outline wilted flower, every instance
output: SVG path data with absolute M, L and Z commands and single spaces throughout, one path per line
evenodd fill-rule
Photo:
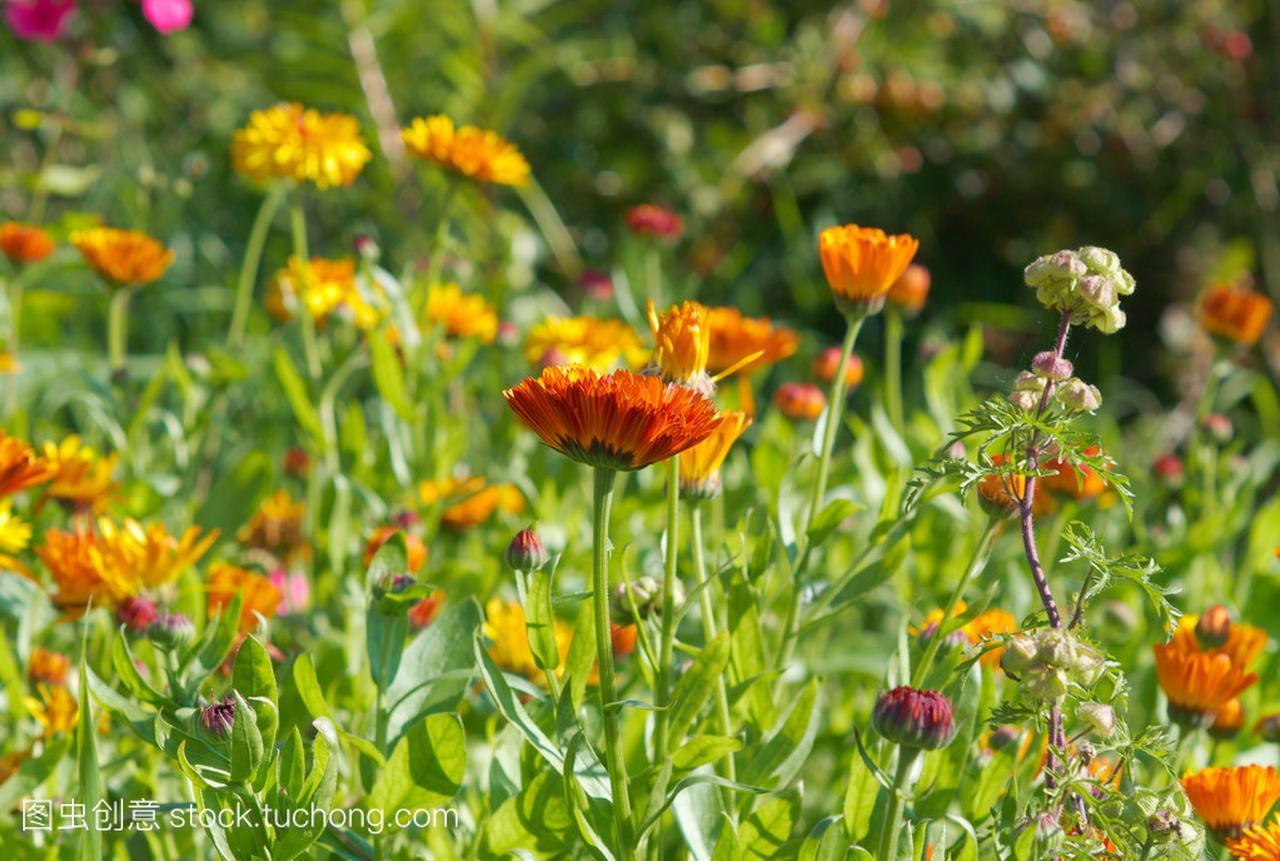
M 64 654 L 41 647 L 33 649 L 29 658 L 27 674 L 29 679 L 35 682 L 42 682 L 54 685 L 61 685 L 65 680 L 70 667 L 70 659 Z
M 889 235 L 879 228 L 867 228 L 852 224 L 823 230 L 819 238 L 819 250 L 823 269 L 838 306 L 847 315 L 859 317 L 878 312 L 883 306 L 886 295 L 894 283 L 903 273 L 918 249 L 918 240 L 907 234 Z
M 1065 250 L 1038 258 L 1027 266 L 1024 274 L 1027 285 L 1036 290 L 1037 299 L 1048 309 L 1070 312 L 1070 322 L 1074 325 L 1089 325 L 1106 334 L 1114 333 L 1125 325 L 1126 319 L 1119 306 L 1119 297 L 1131 294 L 1136 286 L 1133 277 L 1121 267 L 1118 256 L 1109 250 L 1087 246 L 1074 251 Z
M 526 337 L 524 347 L 526 357 L 531 364 L 542 366 L 580 365 L 602 373 L 611 370 L 621 358 L 629 367 L 638 368 L 648 359 L 649 352 L 633 329 L 618 320 L 602 320 L 587 316 L 568 318 L 550 317 L 532 327 Z
M 831 383 L 838 371 L 842 350 L 838 347 L 830 347 L 823 350 L 814 361 L 811 371 L 814 377 L 824 383 Z M 857 387 L 864 378 L 864 369 L 862 361 L 856 354 L 851 354 L 845 372 L 845 380 L 847 388 L 851 390 Z
M 55 248 L 52 238 L 42 229 L 36 226 L 11 221 L 0 224 L 0 250 L 13 264 L 25 264 L 41 261 L 51 255 Z
M 1239 837 L 1243 832 L 1261 821 L 1280 798 L 1280 773 L 1275 768 L 1251 765 L 1240 767 L 1212 767 L 1184 776 L 1181 780 L 1181 785 L 1197 815 L 1212 833 L 1221 840 Z
M 355 180 L 372 156 L 360 133 L 356 118 L 343 113 L 321 113 L 297 103 L 282 103 L 267 109 L 251 112 L 248 125 L 235 132 L 231 147 L 232 164 L 235 171 L 254 180 L 284 179 L 312 183 L 322 189 L 334 186 L 348 186 Z
M 629 229 L 636 234 L 666 238 L 677 238 L 683 231 L 683 221 L 679 215 L 658 205 L 650 204 L 640 204 L 629 209 L 624 216 Z
M 799 421 L 816 421 L 822 414 L 826 407 L 826 397 L 817 386 L 806 383 L 788 382 L 779 387 L 774 396 L 773 403 L 786 417 Z
M 411 155 L 477 181 L 522 187 L 528 183 L 530 170 L 528 163 L 517 147 L 496 132 L 467 125 L 456 128 L 449 116 L 435 115 L 425 118 L 416 118 L 401 133 L 402 140 Z
M 720 490 L 720 470 L 733 444 L 751 423 L 751 419 L 744 413 L 736 411 L 724 411 L 721 422 L 708 438 L 679 454 L 680 464 L 679 477 L 681 494 L 690 499 L 706 499 L 714 497 Z
M 540 570 L 549 562 L 550 556 L 538 534 L 532 529 L 524 529 L 517 533 L 509 544 L 505 553 L 505 560 L 508 566 L 514 570 L 525 572 L 532 572 Z
M 498 331 L 498 320 L 493 306 L 480 295 L 463 293 L 456 283 L 429 285 L 426 306 L 426 319 L 430 325 L 439 325 L 446 335 L 459 338 L 475 338 L 484 343 L 493 343 Z
M 87 264 L 111 285 L 119 287 L 139 287 L 160 279 L 173 261 L 173 253 L 158 241 L 141 232 L 105 227 L 99 227 L 73 233 L 69 239 L 79 249 Z
M 1199 304 L 1198 315 L 1201 325 L 1210 333 L 1242 345 L 1249 346 L 1257 343 L 1266 327 L 1273 309 L 1272 301 L 1264 294 L 1247 288 L 1225 284 L 1216 284 L 1206 291 Z
M 951 702 L 938 691 L 914 689 L 905 685 L 880 694 L 873 710 L 872 723 L 877 732 L 886 739 L 905 748 L 935 750 L 944 747 L 952 740 L 956 730 Z
M 233 728 L 237 710 L 235 696 L 229 695 L 223 699 L 209 704 L 201 709 L 199 717 L 201 725 L 211 735 L 216 738 L 221 738 L 227 736 Z
M 931 284 L 931 275 L 927 267 L 912 262 L 893 283 L 887 294 L 888 303 L 899 308 L 908 316 L 913 316 L 919 313 L 926 303 Z

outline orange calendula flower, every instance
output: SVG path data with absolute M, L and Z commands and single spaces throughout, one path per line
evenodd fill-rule
M 33 549 L 53 579 L 56 590 L 51 597 L 53 605 L 73 619 L 81 615 L 91 601 L 96 606 L 114 603 L 118 597 L 103 573 L 98 535 L 91 531 L 65 532 L 51 529 L 45 533 L 43 543 Z
M 230 605 L 236 595 L 240 595 L 242 599 L 239 627 L 240 634 L 253 633 L 259 626 L 258 616 L 269 619 L 275 616 L 281 602 L 281 593 L 268 578 L 239 567 L 224 563 L 214 563 L 209 569 L 208 600 L 208 610 L 210 618 L 217 616 L 223 609 Z
M 819 237 L 819 251 L 824 272 L 832 290 L 844 310 L 861 314 L 878 312 L 892 285 L 903 273 L 918 249 L 918 240 L 906 234 L 889 235 L 879 228 L 867 228 L 853 224 L 825 229 Z
M 1213 721 L 1207 730 L 1210 736 L 1216 739 L 1229 739 L 1235 737 L 1243 727 L 1245 720 L 1245 715 L 1242 704 L 1238 698 L 1233 698 L 1215 713 Z
M 635 470 L 667 459 L 706 439 L 722 421 L 711 401 L 696 391 L 623 370 L 602 377 L 591 369 L 551 367 L 503 393 L 513 411 L 552 448 L 581 463 L 610 469 Z
M 1043 476 L 1037 481 L 1048 490 L 1079 500 L 1093 499 L 1101 495 L 1107 488 L 1107 482 L 1097 471 L 1083 463 L 1077 467 L 1062 459 L 1055 459 L 1044 462 L 1043 466 L 1047 469 L 1055 469 L 1055 473 Z M 1092 447 L 1084 452 L 1091 456 L 1100 453 L 1096 447 Z
M 613 653 L 616 658 L 624 658 L 635 652 L 638 631 L 636 624 L 622 625 L 611 623 L 611 645 Z
M 322 324 L 333 314 L 348 319 L 357 329 L 366 330 L 375 327 L 383 315 L 381 310 L 373 304 L 377 297 L 366 297 L 356 279 L 354 259 L 348 258 L 333 260 L 312 257 L 305 263 L 297 257 L 291 257 L 286 268 L 278 270 L 268 286 L 266 301 L 268 311 L 278 320 L 287 321 L 292 319 L 301 305 L 318 324 Z
M 408 151 L 415 156 L 477 181 L 514 186 L 524 186 L 529 182 L 530 166 L 517 147 L 496 132 L 467 125 L 455 128 L 453 121 L 445 115 L 436 115 L 426 118 L 416 118 L 400 134 Z
M 815 360 L 812 367 L 812 375 L 824 383 L 831 383 L 838 372 L 841 354 L 841 349 L 837 347 L 831 347 L 822 351 Z M 855 354 L 851 354 L 845 373 L 846 386 L 850 390 L 856 388 L 861 382 L 864 376 L 864 367 L 860 358 Z
M 420 570 L 425 563 L 428 555 L 427 547 L 418 536 L 404 530 L 398 526 L 388 524 L 377 527 L 367 540 L 363 557 L 363 563 L 366 568 L 370 565 L 378 550 L 393 536 L 403 531 L 407 550 L 407 563 L 410 573 L 415 573 Z
M 255 180 L 288 179 L 300 182 L 308 181 L 320 188 L 350 185 L 360 173 L 372 154 L 362 138 L 356 118 L 343 113 L 322 113 L 295 103 L 283 103 L 267 109 L 252 112 L 247 126 L 235 132 L 231 148 L 233 170 Z
M 901 309 L 905 315 L 914 316 L 922 310 L 927 300 L 931 284 L 931 275 L 928 268 L 912 262 L 892 284 L 886 296 L 888 303 Z
M 46 462 L 38 458 L 35 451 L 22 440 L 8 435 L 4 430 L 0 428 L 0 497 L 8 496 L 48 481 L 54 476 L 55 470 Z
M 1202 727 L 1210 723 L 1216 713 L 1258 680 L 1258 676 L 1247 671 L 1245 667 L 1234 664 L 1228 655 L 1221 653 L 1205 653 L 1176 638 L 1170 642 L 1153 646 L 1158 680 L 1168 699 L 1169 719 L 1188 727 Z
M 486 604 L 486 619 L 482 628 L 484 635 L 490 641 L 489 654 L 499 668 L 507 672 L 521 675 L 538 684 L 545 684 L 545 674 L 537 665 L 529 645 L 525 614 L 522 606 L 515 600 L 503 600 L 494 595 Z M 555 625 L 555 636 L 562 660 L 561 671 L 563 671 L 563 659 L 567 656 L 573 633 L 571 627 L 557 618 Z
M 87 264 L 105 280 L 116 287 L 139 287 L 155 281 L 162 277 L 173 260 L 173 254 L 160 242 L 141 232 L 105 227 L 99 227 L 73 233 L 70 240 L 80 251 Z
M 495 341 L 498 328 L 498 320 L 494 307 L 480 295 L 463 293 L 456 283 L 430 285 L 428 289 L 426 316 L 429 325 L 439 325 L 447 336 L 463 338 L 476 338 L 485 344 Z
M 1266 327 L 1273 309 L 1272 301 L 1264 294 L 1247 288 L 1226 284 L 1216 284 L 1206 291 L 1199 304 L 1198 315 L 1202 326 L 1210 333 L 1246 346 L 1256 344 Z
M 587 316 L 568 318 L 549 318 L 535 325 L 526 336 L 524 347 L 526 357 L 531 364 L 544 367 L 567 365 L 580 365 L 602 373 L 613 369 L 620 358 L 631 368 L 640 368 L 648 358 L 649 352 L 637 334 L 623 322 L 615 320 L 602 320 Z
M 43 728 L 43 737 L 47 739 L 56 735 L 73 732 L 78 722 L 78 703 L 65 686 L 58 685 L 51 688 L 42 684 L 37 687 L 39 699 L 28 696 L 23 698 L 29 712 Z
M 679 468 L 680 492 L 686 497 L 692 499 L 706 499 L 714 497 L 719 491 L 721 485 L 720 470 L 733 444 L 753 421 L 745 413 L 737 411 L 726 411 L 721 414 L 722 420 L 715 430 L 703 441 L 679 454 Z
M 774 396 L 773 403 L 786 417 L 798 421 L 816 421 L 822 414 L 826 406 L 826 397 L 818 387 L 807 383 L 788 382 L 779 387 Z
M 174 582 L 182 572 L 196 563 L 209 549 L 217 538 L 217 529 L 201 535 L 199 527 L 190 527 L 179 536 L 171 535 L 162 523 L 154 523 L 144 526 L 134 519 L 126 519 L 119 525 L 106 517 L 98 520 L 99 539 L 96 552 L 102 574 L 118 596 L 130 596 Z
M 70 667 L 70 660 L 66 655 L 37 646 L 32 652 L 29 658 L 27 675 L 30 680 L 40 683 L 46 683 L 52 685 L 60 685 L 64 683 Z
M 1026 479 L 1024 475 L 1012 473 L 1001 473 L 985 476 L 977 485 L 979 502 L 988 513 L 994 516 L 1006 516 L 1016 513 L 1019 509 L 1018 498 L 1025 493 Z M 1034 516 L 1042 516 L 1053 511 L 1055 504 L 1045 489 L 1043 481 L 1035 481 L 1032 511 Z M 1006 455 L 999 454 L 992 457 L 992 466 L 1000 466 L 1007 462 Z
M 1254 626 L 1231 621 L 1229 612 L 1218 604 L 1200 616 L 1186 615 L 1179 620 L 1179 625 L 1172 638 L 1172 643 L 1187 651 L 1202 651 L 1209 654 L 1225 654 L 1232 664 L 1242 669 L 1249 669 L 1265 648 L 1268 638 L 1266 632 Z
M 1018 630 L 1018 621 L 1010 612 L 999 608 L 992 608 L 985 611 L 966 624 L 962 629 L 971 645 L 978 645 L 994 635 L 1014 633 Z M 1003 646 L 985 651 L 980 659 L 981 666 L 985 667 L 998 668 L 1003 651 Z
M 798 336 L 794 330 L 775 325 L 769 318 L 748 318 L 737 309 L 730 307 L 714 307 L 709 310 L 708 319 L 711 331 L 709 343 L 708 368 L 712 373 L 722 373 L 737 366 L 737 372 L 745 375 L 777 362 L 794 354 L 797 348 Z M 750 359 L 746 364 L 739 364 Z
M 0 225 L 0 251 L 14 264 L 23 264 L 41 261 L 50 256 L 56 247 L 52 239 L 44 230 L 36 226 L 10 221 Z
M 441 515 L 441 525 L 455 532 L 466 531 L 487 521 L 498 510 L 513 514 L 523 513 L 525 506 L 525 500 L 519 490 L 512 484 L 499 484 L 487 486 L 459 502 L 446 508 Z
M 687 301 L 659 314 L 651 299 L 648 303 L 648 318 L 655 342 L 652 364 L 659 377 L 665 381 L 693 387 L 706 394 L 712 394 L 712 385 L 707 373 L 710 344 L 709 310 L 704 306 L 694 301 Z
M 410 624 L 415 628 L 423 628 L 429 626 L 442 606 L 445 600 L 445 593 L 441 590 L 436 590 L 430 595 L 420 600 L 411 607 L 408 613 Z
M 1234 858 L 1244 861 L 1280 861 L 1280 819 L 1274 818 L 1266 826 L 1254 825 L 1243 830 L 1240 836 L 1226 841 L 1226 846 Z
M 76 513 L 98 513 L 115 498 L 120 485 L 111 479 L 119 459 L 115 453 L 102 458 L 91 448 L 83 445 L 78 435 L 70 434 L 59 443 L 45 442 L 41 459 L 55 471 L 52 479 L 43 496 L 57 501 Z
M 1220 840 L 1237 838 L 1245 831 L 1261 821 L 1280 798 L 1280 773 L 1275 768 L 1250 765 L 1241 767 L 1212 767 L 1184 776 L 1181 780 L 1181 785 L 1197 815 Z
M 257 510 L 245 525 L 241 526 L 236 538 L 246 546 L 279 554 L 287 555 L 303 544 L 303 522 L 305 514 L 305 503 L 293 500 L 287 491 L 279 490 L 262 500 Z

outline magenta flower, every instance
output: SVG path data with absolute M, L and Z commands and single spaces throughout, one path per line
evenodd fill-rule
M 184 29 L 190 24 L 193 16 L 193 6 L 190 0 L 142 0 L 142 9 L 144 17 L 161 35 Z
M 271 583 L 281 593 L 281 600 L 277 610 L 277 615 L 287 615 L 304 612 L 310 607 L 310 584 L 306 574 L 298 571 L 287 572 L 282 567 L 271 572 L 268 576 Z
M 51 42 L 63 37 L 68 19 L 76 8 L 76 0 L 4 0 L 0 0 L 5 9 L 5 20 L 12 31 L 21 39 L 42 42 Z

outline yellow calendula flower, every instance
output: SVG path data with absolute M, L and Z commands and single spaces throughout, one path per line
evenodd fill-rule
M 895 282 L 903 273 L 918 249 L 918 240 L 908 234 L 888 235 L 882 229 L 850 225 L 828 228 L 819 235 L 819 249 L 823 269 L 829 284 L 843 310 L 863 314 L 876 312 L 882 307 L 887 293 Z
M 7 554 L 19 553 L 29 545 L 32 534 L 31 526 L 12 511 L 12 500 L 7 499 L 0 503 L 0 553 Z
M 78 703 L 65 686 L 48 687 L 42 684 L 37 687 L 39 699 L 28 696 L 23 698 L 30 715 L 43 727 L 43 737 L 47 739 L 56 735 L 73 732 L 78 722 Z
M 653 367 L 663 380 L 689 386 L 709 394 L 714 389 L 707 374 L 711 333 L 708 308 L 696 302 L 687 301 L 659 314 L 651 299 L 648 303 L 648 318 L 655 342 L 652 360 Z
M 446 116 L 437 115 L 425 118 L 416 118 L 401 134 L 407 150 L 415 156 L 477 181 L 522 187 L 528 183 L 530 170 L 529 165 L 517 147 L 496 132 L 467 125 L 455 128 L 453 121 Z
M 91 448 L 83 445 L 78 435 L 70 434 L 59 443 L 45 442 L 41 459 L 55 471 L 52 480 L 45 491 L 45 497 L 57 501 L 76 513 L 98 513 L 110 502 L 114 500 L 120 485 L 111 479 L 119 459 L 115 453 L 102 458 Z
M 295 103 L 282 103 L 267 109 L 251 112 L 248 124 L 234 134 L 231 149 L 233 170 L 255 180 L 283 179 L 312 183 L 320 189 L 351 185 L 372 155 L 361 135 L 355 117 L 342 113 L 322 113 Z
M 486 604 L 486 620 L 483 625 L 483 633 L 490 642 L 489 655 L 501 670 L 524 676 L 537 684 L 545 684 L 545 674 L 537 666 L 528 641 L 525 612 L 520 603 L 514 600 L 504 600 L 494 595 Z M 562 661 L 567 656 L 573 633 L 571 627 L 557 618 L 555 625 L 555 634 Z
M 440 326 L 447 336 L 462 338 L 476 338 L 486 344 L 495 341 L 498 328 L 498 320 L 494 307 L 480 295 L 464 293 L 455 283 L 429 285 L 426 308 L 426 320 L 430 326 Z
M 720 470 L 733 444 L 752 422 L 750 417 L 740 411 L 726 411 L 721 414 L 722 420 L 715 430 L 702 442 L 680 453 L 679 458 L 680 492 L 686 497 L 692 499 L 707 499 L 715 496 L 721 490 Z
M 318 324 L 322 324 L 332 315 L 346 317 L 357 329 L 368 330 L 376 326 L 383 316 L 383 311 L 372 303 L 379 297 L 366 297 L 356 279 L 354 261 L 349 258 L 334 260 L 313 257 L 305 263 L 297 257 L 291 257 L 286 268 L 278 270 L 268 286 L 266 301 L 268 311 L 277 319 L 283 321 L 292 320 L 300 304 Z
M 275 617 L 283 596 L 270 579 L 239 567 L 224 563 L 215 563 L 210 567 L 208 591 L 208 610 L 210 618 L 214 617 L 230 604 L 236 595 L 241 596 L 242 602 L 239 629 L 242 634 L 254 632 L 259 626 L 259 616 L 268 619 Z
M 118 594 L 123 596 L 134 595 L 175 581 L 181 573 L 194 564 L 207 552 L 218 536 L 217 529 L 203 534 L 198 527 L 191 526 L 179 536 L 171 535 L 162 523 L 153 523 L 146 526 L 132 519 L 126 519 L 119 525 L 107 518 L 99 518 L 98 525 L 100 537 L 97 551 L 103 576 Z
M 621 321 L 579 316 L 568 318 L 550 317 L 535 325 L 526 336 L 524 347 L 526 357 L 530 363 L 543 367 L 567 365 L 579 365 L 602 373 L 611 370 L 621 358 L 632 369 L 642 367 L 649 357 L 649 352 L 635 331 Z
M 160 242 L 141 232 L 104 227 L 75 232 L 69 239 L 78 248 L 88 265 L 105 280 L 116 287 L 139 287 L 155 281 L 162 277 L 173 260 L 173 254 Z
M 0 428 L 0 499 L 49 481 L 54 476 L 54 470 L 50 465 L 39 458 L 34 450 L 25 442 L 15 437 L 10 436 Z
M 1267 826 L 1255 825 L 1244 830 L 1238 838 L 1227 841 L 1226 845 L 1233 858 L 1243 861 L 1280 861 L 1280 818 L 1273 818 Z

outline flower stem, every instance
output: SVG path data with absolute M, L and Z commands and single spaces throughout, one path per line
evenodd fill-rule
M 11 356 L 16 367 L 8 376 L 5 397 L 5 416 L 11 418 L 17 409 L 19 372 L 18 368 L 21 333 L 21 313 L 23 298 L 22 271 L 20 270 L 6 282 L 6 290 L 9 309 L 9 325 L 8 340 L 5 348 Z
M 126 286 L 114 288 L 110 301 L 108 321 L 108 351 L 110 376 L 112 380 L 123 380 L 125 375 L 125 362 L 127 346 L 128 305 L 133 288 Z
M 709 644 L 717 635 L 717 625 L 711 593 L 712 584 L 708 581 L 704 556 L 702 522 L 702 506 L 696 502 L 691 505 L 691 539 L 704 639 Z M 724 674 L 716 676 L 716 705 L 720 734 L 726 736 L 731 736 L 731 717 Z M 724 772 L 727 779 L 736 782 L 736 769 L 734 757 L 731 752 L 724 758 Z
M 901 356 L 904 328 L 903 318 L 900 312 L 893 308 L 885 308 L 885 354 L 884 361 L 886 409 L 892 426 L 900 434 L 904 433 L 904 423 L 901 369 Z
M 903 817 L 905 806 L 905 793 L 909 776 L 919 752 L 916 748 L 900 747 L 897 767 L 889 800 L 889 811 L 882 828 L 876 857 L 878 861 L 896 861 L 898 844 L 903 825 Z
M 826 490 L 833 447 L 841 422 L 847 395 L 845 377 L 859 332 L 865 318 L 859 318 L 849 322 L 843 343 L 840 361 L 830 389 L 825 426 L 817 474 L 808 515 L 808 526 L 812 523 L 821 509 Z
M 623 861 L 630 861 L 634 856 L 631 835 L 631 807 L 629 797 L 629 785 L 622 748 L 617 708 L 611 638 L 607 560 L 609 546 L 608 529 L 616 471 L 605 467 L 594 467 L 592 596 L 596 631 L 596 642 L 602 717 L 605 739 L 605 751 L 612 792 L 612 804 L 619 854 Z
M 284 189 L 278 187 L 272 189 L 263 200 L 251 229 L 247 243 L 237 286 L 234 307 L 228 335 L 228 344 L 234 348 L 243 342 L 260 262 L 267 235 L 272 221 L 284 194 Z
M 307 286 L 305 282 L 310 279 L 310 272 L 306 225 L 302 194 L 300 187 L 293 199 L 291 210 L 291 223 L 294 253 L 301 264 L 304 283 L 298 285 L 299 323 L 308 373 L 312 380 L 319 380 L 322 374 L 322 367 L 316 339 L 315 323 L 305 300 Z
M 912 677 L 911 685 L 918 688 L 923 686 L 927 674 L 945 636 L 944 627 L 952 618 L 970 581 L 986 564 L 994 537 L 1001 521 L 995 518 L 989 518 L 986 526 L 962 575 L 943 610 L 942 620 L 938 623 L 938 628 L 931 637 Z
M 668 737 L 668 708 L 670 698 L 672 657 L 675 625 L 674 591 L 677 574 L 678 552 L 679 474 L 679 458 L 674 456 L 667 461 L 666 548 L 662 598 L 661 624 L 655 696 L 654 753 L 654 763 L 661 762 L 667 755 Z

